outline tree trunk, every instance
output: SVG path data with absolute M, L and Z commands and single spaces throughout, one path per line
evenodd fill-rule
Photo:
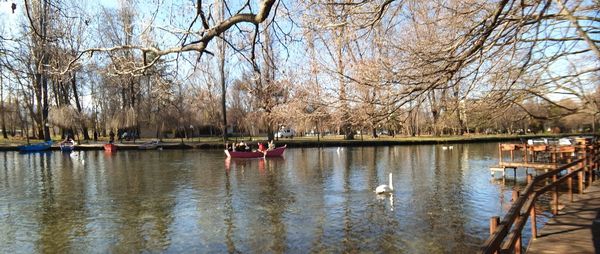
M 440 135 L 438 126 L 438 122 L 440 113 L 438 108 L 437 99 L 435 96 L 435 92 L 431 91 L 429 95 L 430 103 L 430 111 L 432 115 L 432 132 L 433 136 L 438 136 Z
M 5 121 L 5 111 L 6 111 L 4 106 L 3 87 L 3 82 L 1 74 L 0 76 L 0 112 L 1 124 L 2 134 L 4 139 L 8 139 L 8 138 Z
M 36 110 L 33 110 L 33 105 L 31 106 L 32 110 L 30 108 L 32 121 L 31 123 L 32 129 L 36 138 L 42 139 L 44 138 L 43 127 L 43 115 L 42 110 L 43 100 L 42 75 L 39 71 L 35 75 L 35 87 L 34 91 L 35 105 Z
M 273 129 L 271 122 L 272 121 L 268 121 L 267 126 L 267 138 L 270 142 L 270 140 L 274 140 L 275 137 Z
M 122 105 L 122 109 L 126 109 L 127 107 L 127 103 L 126 90 L 124 86 L 122 86 L 121 89 L 121 95 Z
M 19 101 L 17 96 L 17 98 L 15 102 L 16 111 L 19 119 L 21 131 L 21 137 L 25 136 L 28 144 L 29 144 L 29 140 L 28 129 L 26 118 L 21 115 L 21 110 Z M 25 111 L 25 110 L 26 109 L 22 110 Z
M 337 47 L 336 58 L 337 56 L 337 69 L 339 77 L 339 87 L 340 93 L 339 98 L 341 105 L 340 128 L 345 140 L 350 140 L 354 139 L 354 134 L 350 123 L 350 119 L 349 108 L 346 96 L 346 83 L 343 76 L 345 72 L 345 68 L 343 56 L 344 40 L 342 39 L 344 35 L 345 31 L 344 26 L 340 27 L 340 28 L 336 45 Z
M 219 50 L 218 54 L 219 60 L 219 74 L 221 89 L 221 100 L 222 122 L 222 131 L 223 131 L 222 135 L 223 143 L 226 143 L 228 139 L 227 129 L 226 98 L 226 93 L 225 70 L 225 43 L 223 39 L 221 39 L 218 44 Z M 220 15 L 221 20 L 225 20 L 225 6 L 224 2 L 221 2 L 220 9 Z M 223 37 L 226 35 L 223 33 Z
M 48 97 L 48 81 L 47 77 L 43 74 L 42 79 L 43 98 L 42 113 L 42 117 L 43 129 L 44 139 L 45 141 L 49 141 L 51 140 L 50 129 L 48 123 L 49 106 Z M 48 64 L 47 63 L 47 60 L 45 56 L 44 65 Z
M 37 71 L 41 71 L 41 75 L 42 95 L 43 96 L 42 103 L 42 115 L 41 124 L 42 122 L 44 140 L 49 141 L 51 140 L 49 127 L 48 122 L 48 113 L 49 109 L 48 96 L 48 79 L 47 74 L 45 71 L 47 65 L 48 67 L 49 60 L 49 56 L 47 52 L 46 47 L 47 24 L 46 19 L 48 15 L 48 1 L 43 1 L 43 12 L 40 18 L 40 25 L 42 32 L 41 44 L 42 56 L 41 68 Z
M 76 75 L 74 72 L 71 77 L 71 83 L 75 101 L 76 106 L 78 113 L 79 111 L 80 116 L 82 116 L 82 106 L 80 102 L 76 83 Z M 84 140 L 90 140 L 90 136 L 89 135 L 87 126 L 85 124 L 85 120 L 83 119 L 82 118 L 80 123 L 84 138 Z

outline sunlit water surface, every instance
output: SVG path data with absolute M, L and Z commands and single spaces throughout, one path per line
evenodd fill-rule
M 522 172 L 517 175 L 518 181 L 491 179 L 488 167 L 497 162 L 497 144 L 463 144 L 446 151 L 435 145 L 377 147 L 288 149 L 284 158 L 266 159 L 226 160 L 221 150 L 123 151 L 111 154 L 102 151 L 76 152 L 77 157 L 55 152 L 22 154 L 14 152 L 0 153 L 0 253 L 65 252 L 91 253 L 176 252 L 306 253 L 311 252 L 463 253 L 476 251 L 489 235 L 489 217 L 503 215 L 510 206 L 510 196 L 513 188 L 522 188 L 525 177 Z M 379 184 L 386 183 L 389 172 L 393 173 L 394 195 L 379 197 L 373 191 Z M 538 216 L 542 223 L 546 217 Z

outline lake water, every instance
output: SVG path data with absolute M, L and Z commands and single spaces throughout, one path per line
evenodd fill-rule
M 492 179 L 488 166 L 497 163 L 497 143 L 455 145 L 451 151 L 432 145 L 377 147 L 287 149 L 284 158 L 227 160 L 221 150 L 118 151 L 112 155 L 103 151 L 74 152 L 79 156 L 71 156 L 57 152 L 20 154 L 15 152 L 0 153 L 0 253 L 67 252 L 90 253 L 180 252 L 223 253 L 308 253 L 382 252 L 391 253 L 467 253 L 476 251 L 489 235 L 489 217 L 503 214 L 509 209 L 511 189 L 524 187 L 525 173 L 519 173 L 517 181 Z M 378 196 L 373 192 L 377 185 L 387 183 L 389 172 L 393 173 L 394 196 Z M 547 218 L 538 215 L 540 225 Z

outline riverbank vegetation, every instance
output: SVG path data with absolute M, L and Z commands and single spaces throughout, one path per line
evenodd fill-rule
M 414 1 L 373 0 L 363 1 L 162 1 L 158 2 L 122 1 L 112 5 L 68 0 L 28 0 L 0 3 L 0 62 L 0 129 L 3 138 L 11 140 L 46 139 L 71 133 L 83 140 L 105 140 L 111 130 L 119 137 L 189 140 L 203 136 L 234 140 L 236 136 L 264 136 L 272 140 L 278 130 L 291 129 L 304 139 L 327 140 L 330 135 L 348 140 L 381 139 L 398 136 L 423 138 L 445 136 L 577 132 L 595 132 L 600 102 L 599 2 L 595 1 L 512 1 L 508 0 Z
M 372 146 L 406 145 L 415 145 L 438 144 L 445 146 L 452 144 L 479 143 L 494 142 L 524 142 L 528 139 L 537 138 L 558 138 L 566 136 L 585 135 L 591 134 L 566 134 L 537 134 L 515 135 L 502 134 L 494 135 L 480 135 L 470 134 L 458 136 L 421 136 L 417 137 L 405 136 L 380 136 L 376 137 L 368 136 L 364 136 L 351 140 L 346 139 L 343 135 L 327 135 L 322 137 L 310 136 L 287 138 L 277 138 L 272 141 L 278 145 L 286 145 L 289 147 L 326 147 L 361 146 L 365 147 Z M 220 136 L 207 137 L 169 138 L 163 138 L 160 143 L 166 147 L 182 149 L 198 148 L 201 149 L 222 149 L 224 145 Z M 25 144 L 28 142 L 40 142 L 44 140 L 31 139 L 29 140 L 19 137 L 7 139 L 0 139 L 0 151 L 6 151 L 17 150 L 17 146 Z M 261 143 L 268 143 L 268 136 L 239 136 L 237 137 L 229 137 L 229 144 L 240 142 L 244 142 L 254 147 Z M 107 137 L 99 137 L 97 141 L 91 140 L 80 140 L 78 143 L 79 149 L 98 150 L 102 150 L 104 144 L 109 141 Z M 125 140 L 117 141 L 116 144 L 135 149 L 140 145 L 144 143 L 157 140 L 153 138 L 142 138 L 134 140 Z M 61 136 L 55 136 L 51 138 L 55 141 L 61 141 Z

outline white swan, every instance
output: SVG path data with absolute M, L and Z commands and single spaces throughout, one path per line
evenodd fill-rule
M 447 150 L 449 148 L 446 146 L 442 146 L 442 150 Z
M 385 185 L 385 184 L 378 186 L 375 190 L 376 193 L 379 194 L 391 193 L 393 190 L 392 177 L 392 173 L 389 173 L 389 185 Z

